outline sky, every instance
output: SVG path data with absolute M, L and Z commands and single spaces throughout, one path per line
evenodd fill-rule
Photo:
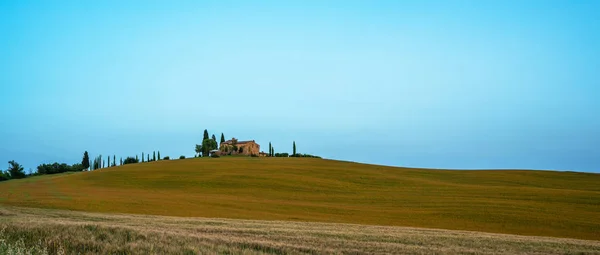
M 201 143 L 204 128 L 218 137 L 256 140 L 266 152 L 270 141 L 277 152 L 291 152 L 295 140 L 299 151 L 334 159 L 397 166 L 456 169 L 534 169 L 600 172 L 600 1 L 180 1 L 52 1 L 0 0 L 0 169 L 6 169 L 11 159 L 34 171 L 40 163 L 65 162 L 70 164 L 80 162 L 83 154 L 123 157 L 160 150 L 162 156 L 194 156 L 194 145 Z

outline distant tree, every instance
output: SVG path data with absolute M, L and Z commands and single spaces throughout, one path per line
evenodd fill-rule
M 185 157 L 186 156 L 182 155 L 178 158 L 181 159 L 185 159 Z
M 197 154 L 199 157 L 202 152 L 202 145 L 196 144 L 195 149 L 196 154 Z
M 203 137 L 203 141 L 207 139 L 209 139 L 209 135 L 207 129 L 205 129 L 204 132 Z
M 102 168 L 105 168 L 106 167 L 105 163 L 107 162 L 103 160 L 102 161 Z
M 225 142 L 225 138 L 223 133 L 222 132 L 219 145 Z
M 151 161 L 156 161 L 156 153 L 157 152 L 153 151 L 153 160 Z
M 142 153 L 141 160 L 143 164 L 144 162 L 144 154 L 142 151 Z
M 111 163 L 110 162 L 110 156 L 107 156 L 107 163 L 106 167 L 110 167 Z
M 269 151 L 268 155 L 271 156 L 272 149 L 272 145 L 270 141 L 269 144 Z
M 25 177 L 26 176 L 23 166 L 13 160 L 12 160 L 7 163 L 9 163 L 9 167 L 7 170 L 8 175 L 10 179 L 20 179 Z
M 0 170 L 0 181 L 2 181 L 9 180 L 9 176 L 8 173 L 3 172 L 5 171 Z
M 162 159 L 165 160 L 170 160 L 170 157 L 168 156 L 166 156 Z
M 116 155 L 113 155 L 113 162 L 112 166 L 115 167 L 116 167 Z
M 148 153 L 147 155 L 147 161 L 145 162 L 150 162 L 150 158 Z
M 217 149 L 217 145 L 215 140 L 211 139 L 205 139 L 202 144 L 202 156 L 205 157 L 209 156 L 209 152 L 212 150 L 213 150 Z
M 211 138 L 213 138 L 211 139 L 215 141 L 216 144 L 217 142 L 217 140 L 215 135 L 213 134 Z
M 69 171 L 74 172 L 79 172 L 84 170 L 85 169 L 83 165 L 81 164 L 73 164 L 73 165 L 69 167 Z
M 121 156 L 120 161 L 120 166 L 124 165 L 123 164 L 123 160 Z
M 83 157 L 82 162 L 82 166 L 85 168 L 83 169 L 88 169 L 90 166 L 90 159 L 87 151 L 85 151 Z
M 291 155 L 296 155 L 296 145 L 294 140 L 293 145 L 293 154 Z
M 161 159 L 160 152 L 159 150 L 157 154 L 157 159 L 160 160 Z
M 138 160 L 137 154 L 135 158 L 131 157 L 127 157 L 123 162 L 123 164 L 130 164 L 139 163 L 139 158 Z
M 275 151 L 273 146 L 272 149 L 271 155 L 272 157 L 275 156 Z

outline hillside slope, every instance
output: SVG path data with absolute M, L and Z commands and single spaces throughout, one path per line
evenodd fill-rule
M 154 162 L 129 165 L 89 172 L 36 177 L 0 183 L 0 203 L 9 205 L 80 210 L 86 211 L 250 219 L 336 222 L 455 229 L 530 235 L 539 235 L 600 240 L 600 174 L 562 172 L 501 170 L 467 171 L 431 170 L 388 167 L 327 160 L 299 158 L 204 158 Z

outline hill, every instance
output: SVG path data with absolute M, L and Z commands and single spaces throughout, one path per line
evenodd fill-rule
M 464 171 L 397 168 L 318 159 L 296 158 L 203 158 L 154 162 L 128 165 L 89 172 L 42 176 L 0 183 L 0 204 L 20 206 L 102 212 L 267 220 L 311 221 L 421 227 L 574 238 L 600 240 L 600 174 L 566 172 L 505 170 Z

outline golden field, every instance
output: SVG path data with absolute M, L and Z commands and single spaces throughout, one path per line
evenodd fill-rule
M 331 223 L 246 220 L 210 218 L 190 218 L 163 216 L 94 213 L 59 210 L 0 206 L 0 250 L 0 254 L 203 254 L 512 254 L 600 254 L 600 241 L 581 240 L 549 237 L 522 236 L 465 231 Z
M 524 235 L 547 236 L 595 240 L 600 240 L 600 175 L 588 173 L 512 170 L 463 171 L 401 168 L 308 158 L 198 158 L 134 164 L 88 172 L 41 176 L 0 183 L 0 204 L 11 206 L 65 209 L 82 211 L 196 217 L 341 223 L 467 230 Z

